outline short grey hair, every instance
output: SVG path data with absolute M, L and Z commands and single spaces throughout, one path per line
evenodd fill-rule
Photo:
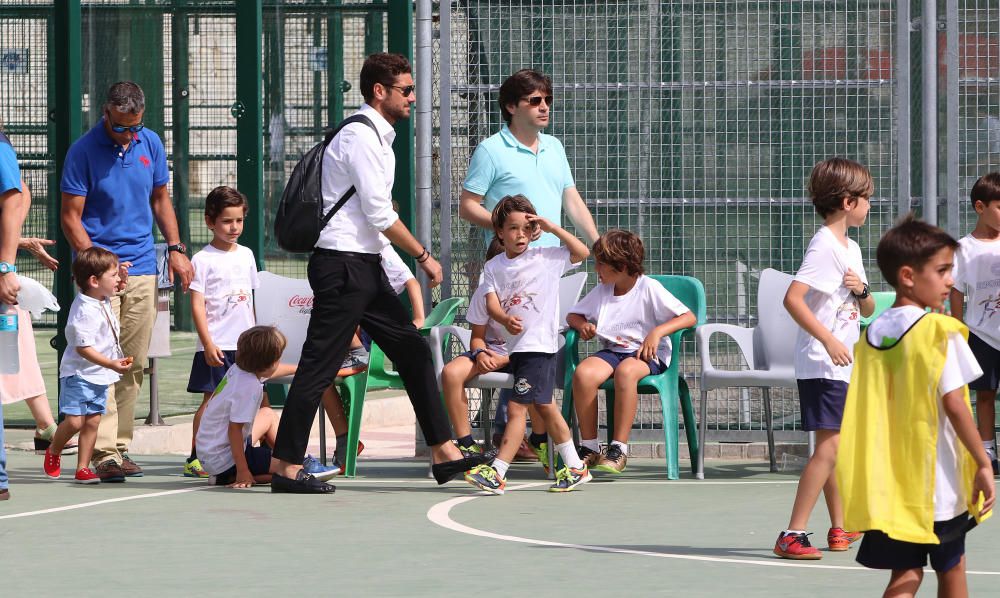
M 145 100 L 143 91 L 139 85 L 130 81 L 121 81 L 112 85 L 108 90 L 104 107 L 105 110 L 113 110 L 120 113 L 136 115 L 142 113 L 145 108 Z

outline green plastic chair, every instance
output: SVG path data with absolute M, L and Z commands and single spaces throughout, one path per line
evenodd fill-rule
M 890 308 L 895 301 L 896 295 L 895 291 L 879 291 L 872 293 L 876 306 L 872 315 L 861 319 L 860 325 L 863 330 L 877 317 Z
M 666 371 L 657 375 L 646 376 L 638 382 L 639 394 L 658 394 L 661 400 L 665 446 L 667 473 L 668 479 L 679 479 L 678 402 L 682 408 L 693 473 L 697 466 L 700 447 L 698 439 L 696 422 L 689 389 L 685 381 L 679 374 L 681 344 L 684 336 L 693 332 L 695 327 L 675 331 L 670 335 L 672 351 L 670 363 Z M 660 283 L 695 314 L 697 319 L 696 327 L 706 323 L 706 295 L 702 284 L 697 278 L 675 275 L 654 275 L 650 277 Z M 572 376 L 580 361 L 578 344 L 579 340 L 578 333 L 572 327 L 566 331 L 563 415 L 566 421 L 572 421 L 573 407 Z M 599 387 L 606 392 L 608 441 L 612 441 L 614 402 L 614 380 L 610 379 Z
M 355 375 L 337 379 L 338 388 L 348 421 L 347 450 L 344 466 L 344 476 L 355 477 L 357 461 L 357 450 L 365 395 L 367 391 L 391 388 L 404 388 L 402 381 L 397 372 L 385 370 L 385 354 L 376 344 L 372 343 L 370 352 L 368 369 Z M 457 315 L 457 310 L 467 301 L 462 297 L 453 297 L 442 301 L 426 316 L 424 325 L 420 330 L 421 335 L 428 336 L 431 327 L 438 325 L 447 325 L 452 323 Z

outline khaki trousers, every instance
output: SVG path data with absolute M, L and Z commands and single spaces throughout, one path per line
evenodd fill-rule
M 112 308 L 120 323 L 120 343 L 125 356 L 134 357 L 132 369 L 121 377 L 120 381 L 108 388 L 107 409 L 100 422 L 93 459 L 95 465 L 112 458 L 120 466 L 122 453 L 127 452 L 133 436 L 136 399 L 141 387 L 153 325 L 155 321 L 157 296 L 156 275 L 129 276 L 126 288 L 112 297 Z

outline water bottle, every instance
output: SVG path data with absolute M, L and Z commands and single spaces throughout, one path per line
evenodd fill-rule
M 0 304 L 0 374 L 16 374 L 19 370 L 18 339 L 18 314 L 12 305 Z

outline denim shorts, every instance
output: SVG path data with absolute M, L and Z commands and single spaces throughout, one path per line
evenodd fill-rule
M 939 544 L 919 544 L 895 540 L 881 531 L 875 530 L 865 532 L 856 560 L 866 567 L 874 569 L 887 569 L 898 570 L 924 568 L 929 560 L 932 568 L 939 573 L 946 572 L 958 564 L 965 553 L 965 537 L 968 524 L 968 513 L 963 514 L 951 520 L 934 522 L 934 533 L 940 537 L 953 538 Z
M 190 393 L 213 393 L 229 369 L 235 362 L 236 350 L 223 350 L 223 365 L 217 367 L 209 366 L 205 360 L 203 351 L 199 351 L 194 354 L 187 390 Z
M 846 381 L 818 378 L 814 379 L 797 379 L 802 422 L 803 431 L 829 430 L 840 431 L 846 399 L 848 385 Z
M 617 370 L 618 366 L 626 359 L 634 357 L 638 360 L 638 351 L 628 352 L 616 352 L 609 349 L 603 349 L 591 355 L 600 359 L 611 365 L 613 370 Z M 650 375 L 657 375 L 665 371 L 666 367 L 659 358 L 655 358 L 645 362 L 648 366 L 650 370 Z
M 90 383 L 78 375 L 60 378 L 59 407 L 59 412 L 65 415 L 79 416 L 92 415 L 97 415 L 105 413 L 109 385 Z

